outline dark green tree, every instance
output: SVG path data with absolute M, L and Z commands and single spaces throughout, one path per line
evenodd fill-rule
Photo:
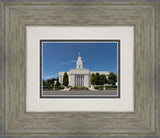
M 43 80 L 43 86 L 46 86 L 46 82 L 47 81 Z
M 56 86 L 60 86 L 61 84 L 59 82 L 59 78 L 57 76 L 57 79 Z
M 58 80 L 54 78 L 51 79 L 51 83 L 54 87 L 54 82 Z
M 101 76 L 100 74 L 100 80 L 99 84 L 102 85 L 106 84 L 107 82 L 107 80 L 106 75 L 102 74 Z
M 98 73 L 96 73 L 96 85 L 100 85 L 100 74 Z
M 91 76 L 91 83 L 92 85 L 96 85 L 96 77 L 94 73 L 92 73 Z
M 68 75 L 66 71 L 63 76 L 63 84 L 64 86 L 68 86 L 69 82 L 68 77 Z
M 51 86 L 52 85 L 53 86 L 54 85 L 54 81 L 57 79 L 53 78 L 51 79 L 49 79 L 45 82 L 47 82 L 47 84 Z
M 116 81 L 117 83 L 117 78 L 116 73 L 115 75 L 112 71 L 108 76 L 108 83 L 114 85 L 115 85 Z
M 51 84 L 51 79 L 48 79 L 47 82 L 47 84 Z

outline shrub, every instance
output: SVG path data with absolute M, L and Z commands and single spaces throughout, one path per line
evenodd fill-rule
M 75 86 L 70 89 L 72 90 L 88 90 L 88 88 L 86 87 L 79 87 Z
M 94 89 L 103 90 L 104 88 L 104 86 L 98 86 L 93 88 L 96 88 Z
M 53 88 L 53 86 L 43 86 L 43 90 L 52 90 Z
M 118 87 L 116 85 L 112 85 L 110 86 L 106 86 L 106 89 L 114 89 Z
M 79 88 L 77 86 L 73 86 L 75 87 L 71 87 L 74 89 Z
M 55 86 L 55 90 L 60 90 L 65 88 L 62 86 Z
M 88 89 L 88 88 L 83 86 L 84 87 L 80 87 L 84 89 Z

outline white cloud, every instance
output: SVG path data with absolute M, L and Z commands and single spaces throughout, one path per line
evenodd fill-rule
M 71 60 L 72 63 L 76 63 L 76 60 Z
M 76 63 L 76 61 L 74 60 L 70 60 L 72 61 L 62 62 L 58 65 L 56 66 L 60 66 L 72 63 Z
M 56 75 L 52 75 L 44 76 L 43 79 L 46 79 L 57 78 L 58 74 L 54 74 Z

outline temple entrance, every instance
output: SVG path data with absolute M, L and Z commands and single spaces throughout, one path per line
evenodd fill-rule
M 75 75 L 75 86 L 79 87 L 83 87 L 84 85 L 84 75 Z

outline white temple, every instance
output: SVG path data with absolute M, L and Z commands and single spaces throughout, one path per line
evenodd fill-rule
M 75 87 L 73 86 L 82 87 L 90 87 L 91 83 L 90 85 L 90 78 L 92 73 L 99 73 L 100 75 L 102 74 L 106 75 L 107 79 L 110 72 L 104 71 L 89 71 L 89 69 L 83 68 L 83 63 L 82 59 L 79 52 L 79 55 L 76 65 L 78 66 L 75 68 L 69 70 L 71 71 L 67 72 L 67 73 L 69 77 L 69 86 Z M 62 85 L 63 83 L 63 76 L 65 72 L 59 72 L 59 81 Z

